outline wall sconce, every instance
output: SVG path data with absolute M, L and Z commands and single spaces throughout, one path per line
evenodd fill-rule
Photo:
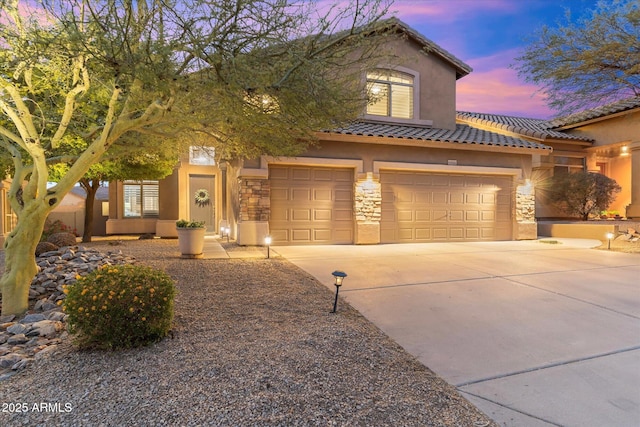
M 615 237 L 614 233 L 610 232 L 608 232 L 607 234 L 606 232 L 606 237 L 608 240 L 608 250 L 610 250 L 611 244 L 611 240 Z
M 333 309 L 331 313 L 336 313 L 337 307 L 339 289 L 344 279 L 348 275 L 344 272 L 340 271 L 335 271 L 331 274 L 334 276 L 335 282 L 334 284 L 336 288 L 336 292 L 335 297 Z
M 270 235 L 266 235 L 264 239 L 264 242 L 267 247 L 267 259 L 271 258 L 270 257 L 270 246 L 272 242 L 272 238 Z
M 628 146 L 622 146 L 621 149 L 621 156 L 628 156 L 629 152 Z

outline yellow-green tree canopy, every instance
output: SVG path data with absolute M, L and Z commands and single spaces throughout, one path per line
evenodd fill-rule
M 148 141 L 197 140 L 216 147 L 216 153 L 224 158 L 264 155 L 291 155 L 302 151 L 313 139 L 315 131 L 339 125 L 360 115 L 366 99 L 359 73 L 369 65 L 389 60 L 381 57 L 380 40 L 392 36 L 388 23 L 380 20 L 387 12 L 382 0 L 361 0 L 319 10 L 325 2 L 276 0 L 95 0 L 39 1 L 0 0 L 0 153 L 11 163 L 12 182 L 7 196 L 18 218 L 17 226 L 5 241 L 5 273 L 0 281 L 4 313 L 18 313 L 26 309 L 29 282 L 36 271 L 34 251 L 47 215 L 104 154 L 149 151 Z M 46 188 L 52 164 L 68 164 L 66 172 L 53 187 Z M 67 141 L 83 141 L 86 145 L 80 152 L 64 150 Z

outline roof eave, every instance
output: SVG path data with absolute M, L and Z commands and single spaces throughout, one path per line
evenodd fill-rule
M 444 140 L 432 140 L 413 138 L 407 138 L 383 136 L 359 134 L 346 134 L 335 132 L 319 132 L 318 135 L 320 140 L 369 144 L 397 146 L 405 146 L 425 148 L 433 148 L 490 152 L 498 152 L 516 154 L 536 154 L 549 155 L 553 150 L 551 146 L 538 147 L 521 147 L 497 145 L 486 143 L 454 141 Z

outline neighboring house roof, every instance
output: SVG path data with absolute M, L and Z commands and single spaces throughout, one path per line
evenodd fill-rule
M 471 125 L 476 124 L 485 126 L 498 130 L 510 132 L 542 140 L 555 139 L 593 142 L 593 139 L 587 137 L 568 134 L 554 129 L 550 121 L 539 119 L 481 113 L 457 111 L 457 120 Z
M 367 122 L 363 121 L 354 123 L 343 128 L 336 129 L 328 132 L 346 135 L 355 135 L 364 136 L 439 142 L 484 146 L 515 148 L 522 148 L 536 150 L 546 150 L 551 151 L 552 147 L 515 137 L 507 136 L 461 124 L 456 125 L 456 129 L 452 130 L 383 123 Z
M 638 108 L 640 108 L 640 96 L 638 97 L 634 97 L 611 103 L 606 105 L 583 111 L 563 117 L 548 121 L 550 127 L 555 128 L 565 127 L 586 121 L 600 118 L 614 114 Z
M 108 200 L 109 196 L 109 191 L 108 187 L 100 186 L 96 193 L 96 200 Z M 86 191 L 80 186 L 74 186 L 69 192 L 72 193 L 83 198 L 86 198 Z
M 391 18 L 386 21 L 389 25 L 396 25 L 399 29 L 405 33 L 411 38 L 423 45 L 428 53 L 433 53 L 451 64 L 456 68 L 456 80 L 469 74 L 473 70 L 470 66 L 420 33 L 402 21 L 396 18 Z

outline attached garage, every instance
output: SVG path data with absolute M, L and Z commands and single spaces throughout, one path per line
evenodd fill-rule
M 270 165 L 269 170 L 271 215 L 270 213 L 269 228 L 274 244 L 349 244 L 354 242 L 353 203 L 354 169 L 350 168 Z
M 512 239 L 512 177 L 497 175 L 453 174 L 389 170 L 380 172 L 382 192 L 382 209 L 380 227 L 381 243 L 425 242 L 442 241 L 487 241 Z

